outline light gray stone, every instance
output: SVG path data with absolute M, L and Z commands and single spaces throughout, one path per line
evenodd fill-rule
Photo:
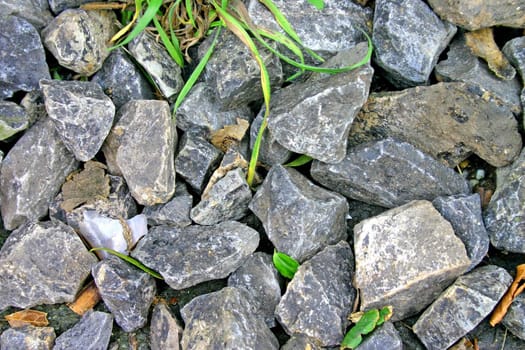
M 84 314 L 81 320 L 73 327 L 60 335 L 56 340 L 53 350 L 62 350 L 77 349 L 94 350 L 107 349 L 112 332 L 113 324 L 113 318 L 111 314 L 90 310 Z
M 352 250 L 347 242 L 342 241 L 334 245 L 328 246 L 300 266 L 288 286 L 275 311 L 276 317 L 288 334 L 303 334 L 319 341 L 322 346 L 335 346 L 341 343 L 349 322 L 347 318 L 351 312 L 356 293 L 352 285 L 353 272 L 354 268 Z
M 148 274 L 139 270 L 133 266 L 114 256 L 110 256 L 93 266 L 92 273 L 95 282 L 104 303 L 113 315 L 117 324 L 126 332 L 133 332 L 146 325 L 148 318 L 148 312 L 156 293 L 156 285 L 154 279 Z
M 466 271 L 470 265 L 464 245 L 454 232 L 452 227 L 428 201 L 417 200 L 387 211 L 377 216 L 364 220 L 354 227 L 354 244 L 356 271 L 354 286 L 360 290 L 361 310 L 392 305 L 394 310 L 392 321 L 400 320 L 415 314 L 422 310 L 429 304 L 456 278 Z
M 346 216 L 348 212 L 348 205 L 345 198 L 336 193 L 328 191 L 314 184 L 295 170 L 276 165 L 272 168 L 250 204 L 250 210 L 262 221 L 266 234 L 277 250 L 291 256 L 300 262 L 309 258 L 328 245 L 336 243 L 346 238 Z
M 2 333 L 0 337 L 0 348 L 3 350 L 18 350 L 22 349 L 27 350 L 49 350 L 53 349 L 53 345 L 56 337 L 55 330 L 51 327 L 39 327 L 28 325 L 18 328 L 9 328 Z
M 403 350 L 404 348 L 402 340 L 398 332 L 390 321 L 385 323 L 373 331 L 373 333 L 366 337 L 362 343 L 358 347 L 359 350 L 382 350 L 386 349 L 391 350 Z
M 30 121 L 25 109 L 13 102 L 7 101 L 0 101 L 0 140 L 4 140 L 17 133 L 28 128 Z
M 67 175 L 77 167 L 78 163 L 73 156 L 62 143 L 50 119 L 46 118 L 35 124 L 29 129 L 24 134 L 10 150 L 2 162 L 2 166 L 0 174 L 0 191 L 1 211 L 4 225 L 6 229 L 11 230 L 25 222 L 37 220 L 47 214 L 49 205 L 60 188 Z
M 521 36 L 523 37 L 518 37 L 513 39 L 506 42 L 502 50 L 506 57 L 519 73 L 522 80 L 523 81 L 525 77 L 525 36 Z
M 259 236 L 258 232 L 243 224 L 233 221 L 227 221 L 213 226 L 200 226 L 194 225 L 183 228 L 164 226 L 156 226 L 150 229 L 149 233 L 138 243 L 136 248 L 132 251 L 131 255 L 149 267 L 159 272 L 171 288 L 179 290 L 190 287 L 202 282 L 226 277 L 242 265 L 247 257 L 259 246 Z
M 183 329 L 179 322 L 172 314 L 167 306 L 163 303 L 157 303 L 153 309 L 150 326 L 150 344 L 151 350 L 180 350 L 180 341 L 182 337 Z
M 511 332 L 517 337 L 525 341 L 525 294 L 520 294 L 515 297 L 506 314 L 501 323 Z
M 446 349 L 467 333 L 473 329 L 491 312 L 512 282 L 512 277 L 505 269 L 493 265 L 489 265 L 478 268 L 467 274 L 458 278 L 451 286 L 446 289 L 432 305 L 427 308 L 412 328 L 416 334 L 429 350 Z
M 288 161 L 292 154 L 293 153 L 278 143 L 270 130 L 267 127 L 262 136 L 259 152 L 258 162 L 268 165 L 284 164 Z M 253 149 L 258 134 L 262 123 L 265 110 L 264 106 L 250 125 L 250 149 Z
M 465 179 L 430 156 L 420 151 L 409 143 L 401 142 L 391 139 L 386 139 L 379 141 L 367 143 L 348 149 L 346 157 L 340 163 L 330 164 L 314 161 L 311 170 L 312 177 L 322 185 L 347 197 L 367 203 L 391 208 L 404 204 L 412 200 L 419 199 L 431 200 L 441 195 L 464 194 L 471 192 L 469 186 Z
M 95 2 L 97 0 L 47 0 L 49 1 L 49 5 L 52 11 L 56 14 L 57 14 L 67 9 L 72 8 L 76 8 L 84 4 L 91 2 Z
M 281 350 L 307 350 L 305 349 L 314 350 L 321 350 L 322 348 L 318 341 L 302 335 L 293 335 L 281 348 Z
M 6 16 L 11 15 L 23 18 L 33 25 L 36 29 L 40 29 L 48 24 L 53 18 L 53 16 L 49 10 L 49 5 L 47 0 L 0 0 L 0 8 L 2 8 L 2 14 Z
M 52 304 L 66 302 L 72 302 L 88 276 L 92 265 L 97 261 L 94 255 L 88 252 L 82 241 L 70 227 L 58 221 L 56 222 L 39 222 L 27 224 L 12 232 L 0 250 L 0 280 L 2 287 L 2 297 L 0 301 L 0 311 L 9 306 L 27 308 L 42 304 Z
M 116 122 L 109 134 L 102 148 L 110 171 L 113 175 L 122 175 L 126 181 L 132 195 L 139 204 L 146 205 L 153 205 L 166 202 L 174 195 L 175 186 L 174 150 L 177 144 L 177 134 L 174 122 L 171 117 L 169 106 L 166 101 L 152 100 L 134 100 L 127 103 L 119 109 L 115 118 Z
M 446 47 L 456 32 L 456 27 L 446 22 L 442 22 L 423 0 L 377 0 L 375 7 L 373 33 L 372 39 L 374 44 L 375 62 L 386 71 L 385 77 L 397 86 L 402 87 L 424 85 L 428 80 L 441 53 Z
M 214 349 L 234 350 L 241 349 L 266 350 L 277 350 L 279 346 L 278 340 L 262 320 L 256 317 L 252 306 L 241 291 L 232 287 L 226 287 L 219 291 L 199 296 L 195 298 L 181 309 L 181 314 L 186 326 L 184 330 L 181 346 L 183 350 Z
M 168 225 L 180 227 L 189 226 L 192 222 L 190 217 L 190 213 L 193 203 L 193 197 L 188 191 L 186 185 L 181 182 L 176 183 L 175 196 L 165 204 L 159 204 L 152 206 L 145 207 L 142 214 L 146 215 L 150 226 L 161 225 Z

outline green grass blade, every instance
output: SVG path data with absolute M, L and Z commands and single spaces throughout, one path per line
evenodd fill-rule
M 280 274 L 288 279 L 292 279 L 300 265 L 296 260 L 289 256 L 283 253 L 275 251 L 274 249 L 274 253 L 272 259 L 274 265 Z
M 142 4 L 143 0 L 135 0 L 135 11 L 130 21 L 122 28 L 110 39 L 110 43 L 112 43 L 118 41 L 124 34 L 128 32 L 138 18 L 139 15 L 142 10 Z M 108 49 L 112 50 L 117 47 L 115 46 Z
M 113 255 L 114 255 L 127 262 L 135 266 L 145 272 L 158 279 L 163 280 L 163 277 L 157 272 L 149 268 L 143 264 L 139 261 L 129 256 L 108 248 L 101 247 L 91 248 L 90 252 L 101 250 Z
M 188 15 L 188 17 L 193 28 L 196 28 L 197 26 L 193 15 L 193 11 L 192 0 L 185 0 L 185 6 L 186 12 Z
M 324 0 L 308 0 L 310 4 L 311 4 L 319 10 L 323 10 L 325 5 L 324 2 Z
M 170 33 L 171 39 L 173 42 L 178 41 L 177 37 L 173 28 L 173 17 L 175 9 L 182 0 L 176 0 L 170 7 L 168 13 L 168 20 Z
M 300 155 L 299 157 L 292 161 L 284 165 L 284 166 L 291 167 L 296 167 L 304 165 L 308 163 L 313 160 L 313 158 L 307 155 Z
M 164 45 L 172 58 L 180 67 L 184 67 L 184 61 L 183 54 L 180 48 L 177 38 L 175 36 L 175 41 L 172 42 L 167 34 L 162 27 L 159 21 L 154 16 L 153 21 L 155 26 Z

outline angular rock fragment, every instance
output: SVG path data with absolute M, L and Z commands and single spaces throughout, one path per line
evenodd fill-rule
M 156 285 L 153 277 L 114 256 L 110 256 L 92 267 L 92 274 L 95 282 L 104 303 L 113 315 L 117 324 L 126 332 L 132 332 L 142 327 L 147 323 L 148 317 L 148 312 L 156 292 Z
M 479 324 L 474 330 L 469 333 L 469 338 L 471 337 L 478 340 L 478 345 L 479 349 L 488 350 L 514 350 L 523 348 L 524 341 L 516 337 L 504 327 L 500 325 L 493 327 L 489 324 L 488 318 L 487 318 Z
M 505 55 L 512 65 L 515 67 L 522 79 L 522 81 L 525 76 L 525 36 L 521 36 L 523 37 L 518 37 L 508 41 L 504 46 L 502 50 Z
M 0 301 L 0 311 L 9 306 L 26 308 L 42 304 L 52 304 L 64 302 L 72 302 L 88 276 L 92 265 L 97 261 L 94 255 L 88 252 L 82 241 L 71 228 L 60 222 L 39 222 L 27 224 L 12 232 L 0 251 L 0 283 L 2 287 L 2 297 Z
M 134 100 L 127 103 L 119 109 L 115 118 L 117 121 L 111 130 L 102 149 L 104 153 L 110 172 L 116 175 L 122 174 L 126 181 L 132 195 L 139 204 L 146 205 L 153 205 L 167 202 L 173 195 L 175 187 L 174 150 L 177 144 L 177 132 L 171 117 L 169 106 L 166 101 L 150 100 Z
M 0 0 L 0 7 L 4 16 L 11 15 L 23 18 L 30 23 L 37 29 L 40 29 L 48 24 L 53 18 L 53 16 L 49 10 L 49 6 L 48 1 L 20 0 Z
M 50 75 L 46 61 L 44 49 L 38 31 L 25 19 L 14 16 L 0 16 L 0 45 L 3 53 L 0 57 L 0 99 L 11 97 L 15 91 L 30 91 L 38 89 L 38 83 L 40 79 L 49 79 Z
M 238 289 L 231 287 L 225 287 L 220 291 L 198 296 L 181 309 L 181 314 L 186 326 L 183 335 L 181 344 L 183 349 L 187 350 L 208 349 L 223 349 L 227 350 L 242 349 L 255 349 L 276 350 L 280 347 L 278 340 L 261 319 L 256 317 L 250 303 Z
M 46 215 L 49 204 L 59 190 L 67 175 L 77 167 L 78 163 L 73 156 L 62 143 L 50 119 L 46 118 L 31 126 L 11 149 L 3 160 L 0 175 L 0 191 L 1 211 L 4 225 L 6 229 L 10 230 L 14 229 L 26 221 L 34 221 Z
M 142 213 L 147 217 L 148 223 L 150 226 L 161 225 L 168 225 L 180 227 L 184 227 L 190 225 L 192 222 L 190 218 L 190 213 L 193 203 L 193 197 L 188 191 L 184 183 L 177 183 L 174 197 L 166 203 L 145 207 Z
M 267 127 L 262 136 L 259 151 L 258 162 L 268 165 L 284 164 L 288 161 L 292 154 L 292 152 L 278 143 L 271 131 Z M 250 149 L 253 149 L 262 122 L 265 109 L 264 106 L 250 126 Z
M 403 350 L 404 348 L 402 340 L 398 332 L 390 321 L 385 323 L 373 331 L 373 333 L 366 338 L 359 346 L 359 350 L 379 350 L 383 349 L 396 350 Z
M 108 49 L 110 46 L 109 41 L 116 32 L 117 28 L 115 24 L 117 22 L 116 17 L 113 11 L 86 11 L 79 9 L 70 9 L 60 13 L 47 27 L 42 30 L 42 36 L 44 44 L 57 60 L 60 65 L 73 71 L 86 76 L 90 76 L 96 72 L 101 68 L 104 61 L 110 53 Z
M 150 326 L 150 346 L 152 350 L 180 350 L 180 341 L 182 337 L 183 329 L 179 322 L 172 314 L 164 303 L 158 303 L 153 309 Z
M 376 63 L 387 72 L 385 77 L 397 86 L 403 87 L 421 85 L 426 83 L 441 53 L 446 47 L 456 32 L 456 28 L 449 23 L 441 21 L 435 13 L 421 0 L 378 0 L 375 7 L 373 31 L 373 40 Z
M 302 335 L 294 335 L 279 349 L 284 350 L 303 350 L 307 349 L 312 350 L 321 350 L 322 348 L 318 341 Z
M 360 290 L 361 310 L 392 305 L 394 310 L 392 321 L 400 320 L 417 313 L 430 303 L 456 278 L 471 266 L 463 244 L 455 234 L 451 226 L 428 201 L 418 200 L 387 211 L 377 216 L 364 220 L 354 227 L 354 244 L 356 271 L 354 286 Z
M 81 349 L 90 350 L 107 349 L 112 332 L 113 324 L 113 318 L 111 314 L 89 310 L 75 326 L 61 334 L 56 340 L 53 350 L 58 350 Z
M 324 186 L 348 197 L 367 203 L 392 208 L 416 199 L 432 200 L 440 195 L 465 194 L 471 192 L 467 181 L 457 173 L 440 163 L 430 156 L 420 151 L 409 143 L 401 142 L 391 139 L 387 139 L 379 141 L 367 143 L 348 149 L 346 156 L 341 163 L 331 164 L 314 161 L 311 170 L 312 177 Z
M 149 267 L 159 272 L 171 288 L 179 290 L 190 287 L 202 282 L 226 277 L 243 264 L 247 256 L 254 252 L 259 243 L 259 236 L 258 232 L 243 224 L 233 221 L 226 221 L 214 226 L 199 226 L 195 225 L 182 228 L 178 228 L 166 226 L 154 226 L 131 253 L 131 255 Z
M 51 327 L 39 327 L 29 325 L 18 328 L 9 328 L 2 333 L 0 337 L 0 348 L 3 350 L 18 350 L 22 349 L 33 350 L 49 350 L 53 349 L 53 345 L 56 337 L 55 330 Z
M 29 117 L 24 109 L 15 103 L 8 101 L 0 101 L 0 140 L 4 140 L 17 133 L 28 128 L 30 122 Z
M 353 254 L 347 242 L 341 241 L 335 245 L 329 246 L 301 265 L 288 285 L 286 292 L 280 301 L 275 311 L 276 316 L 279 322 L 288 334 L 303 334 L 315 339 L 323 346 L 335 346 L 341 343 L 349 322 L 347 318 L 351 311 L 356 293 L 352 285 L 353 269 Z
M 516 296 L 506 314 L 501 323 L 511 332 L 517 337 L 525 341 L 525 294 L 520 294 Z
M 45 104 L 49 117 L 53 122 L 57 131 L 66 147 L 81 161 L 87 161 L 93 158 L 100 149 L 112 126 L 115 113 L 115 107 L 110 98 L 104 94 L 100 86 L 92 82 L 47 80 L 39 82 L 44 96 Z
M 426 346 L 430 350 L 446 349 L 464 335 L 473 329 L 491 312 L 512 282 L 512 277 L 505 269 L 493 265 L 489 265 L 478 268 L 467 274 L 458 278 L 454 283 L 444 291 L 434 303 L 425 310 L 413 327 L 414 332 Z
M 507 165 L 515 159 L 521 150 L 522 141 L 517 129 L 517 122 L 512 113 L 489 101 L 484 101 L 482 92 L 464 83 L 439 83 L 434 85 L 416 87 L 397 92 L 371 94 L 367 102 L 354 121 L 350 133 L 350 144 L 354 145 L 368 141 L 391 137 L 408 142 L 424 152 L 452 167 L 474 153 L 492 165 L 498 167 Z
M 301 262 L 307 259 L 328 245 L 336 243 L 346 238 L 346 217 L 348 210 L 348 205 L 344 197 L 316 186 L 294 169 L 288 169 L 276 164 L 269 172 L 263 184 L 258 190 L 250 204 L 250 210 L 262 221 L 266 234 L 277 250 L 291 256 Z

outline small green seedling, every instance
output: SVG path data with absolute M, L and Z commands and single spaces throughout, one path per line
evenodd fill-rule
M 313 160 L 313 158 L 307 155 L 303 155 L 305 154 L 301 155 L 294 160 L 286 164 L 284 164 L 284 166 L 291 167 L 298 167 L 306 164 Z
M 372 309 L 365 312 L 360 312 L 353 314 L 350 318 L 355 325 L 348 331 L 344 338 L 340 348 L 341 350 L 348 349 L 354 349 L 360 345 L 363 339 L 362 336 L 371 333 L 376 328 L 391 318 L 393 311 L 391 306 L 386 306 L 379 310 L 377 309 Z
M 133 265 L 157 279 L 163 280 L 163 277 L 157 272 L 149 268 L 143 264 L 139 261 L 129 256 L 108 248 L 101 247 L 91 248 L 90 252 L 101 250 L 113 255 L 114 255 L 127 262 Z
M 292 279 L 300 264 L 293 258 L 283 253 L 279 252 L 275 250 L 273 256 L 273 261 L 274 265 L 280 274 L 286 278 Z

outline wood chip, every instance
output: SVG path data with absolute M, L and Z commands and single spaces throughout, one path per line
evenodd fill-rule
M 79 294 L 74 302 L 67 304 L 67 305 L 72 311 L 81 316 L 89 310 L 93 308 L 101 299 L 98 289 L 93 281 L 87 285 Z
M 503 297 L 493 312 L 491 316 L 489 322 L 493 327 L 502 321 L 508 310 L 513 301 L 525 288 L 525 283 L 520 285 L 521 282 L 525 282 L 525 264 L 521 264 L 516 267 L 516 276 L 513 282 L 509 288 L 507 292 Z
M 43 327 L 48 326 L 49 323 L 47 319 L 47 313 L 39 311 L 28 309 L 29 310 L 24 310 L 13 313 L 5 316 L 5 318 L 8 322 L 11 327 L 15 328 L 30 325 L 39 327 Z
M 233 125 L 227 125 L 223 128 L 219 130 L 212 132 L 211 137 L 211 143 L 216 147 L 220 149 L 225 152 L 234 145 L 238 145 L 244 136 L 249 127 L 249 122 L 241 118 L 237 118 L 237 124 Z

